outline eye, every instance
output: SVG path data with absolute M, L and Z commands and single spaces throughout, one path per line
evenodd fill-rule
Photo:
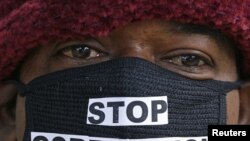
M 177 49 L 179 50 L 175 50 L 168 52 L 161 57 L 159 62 L 157 63 L 164 68 L 190 78 L 195 79 L 210 79 L 214 75 L 216 68 L 216 66 L 212 57 L 206 53 L 202 52 L 198 50 L 186 49 Z
M 72 45 L 62 50 L 62 54 L 68 57 L 78 59 L 90 59 L 98 57 L 103 56 L 106 54 L 102 52 L 92 48 L 93 47 L 91 47 L 87 45 L 82 44 L 78 44 L 76 45 Z
M 179 66 L 192 67 L 197 67 L 202 66 L 208 64 L 210 65 L 209 61 L 207 60 L 202 57 L 195 55 L 179 55 L 181 56 L 176 56 L 168 59 L 168 62 Z
M 214 65 L 212 60 L 207 55 L 200 53 L 196 52 L 198 53 L 185 54 L 173 53 L 173 54 L 168 56 L 161 59 L 162 61 L 167 63 L 170 64 L 175 65 L 175 66 L 180 68 L 181 69 L 186 69 L 184 70 L 191 69 L 196 68 L 196 69 L 208 67 L 213 67 Z

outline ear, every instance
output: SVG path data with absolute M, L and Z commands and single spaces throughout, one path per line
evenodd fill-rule
M 5 84 L 0 82 L 0 128 L 0 140 L 7 141 L 14 141 L 15 139 L 15 116 L 14 118 L 15 112 L 15 101 L 17 92 L 15 87 L 13 85 L 9 84 Z
M 239 124 L 250 124 L 250 82 L 245 83 L 239 90 L 240 102 L 239 120 Z

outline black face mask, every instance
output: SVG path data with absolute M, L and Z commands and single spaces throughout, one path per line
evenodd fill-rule
M 199 141 L 207 141 L 207 125 L 214 124 L 226 124 L 226 93 L 231 90 L 237 87 L 239 83 L 234 83 L 211 80 L 202 81 L 192 80 L 169 71 L 147 61 L 137 58 L 121 58 L 93 65 L 70 69 L 52 73 L 35 79 L 26 85 L 17 84 L 22 96 L 26 96 L 26 128 L 24 137 L 24 141 L 92 141 L 121 140 L 125 139 L 136 140 L 143 140 L 185 141 Z

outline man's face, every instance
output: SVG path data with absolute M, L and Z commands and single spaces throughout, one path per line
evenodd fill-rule
M 235 57 L 232 50 L 227 47 L 217 43 L 214 39 L 206 35 L 198 34 L 177 33 L 172 30 L 172 26 L 164 21 L 147 21 L 129 24 L 121 28 L 115 30 L 105 37 L 84 37 L 80 40 L 76 40 L 63 43 L 53 43 L 47 46 L 40 47 L 32 52 L 31 55 L 27 57 L 22 66 L 20 78 L 23 83 L 28 83 L 33 79 L 39 76 L 43 75 L 63 69 L 84 66 L 98 63 L 120 57 L 138 57 L 149 61 L 166 69 L 195 80 L 205 80 L 210 79 L 228 81 L 237 81 L 237 75 Z M 238 101 L 238 91 L 234 90 L 229 93 L 227 97 L 227 123 L 237 123 L 238 119 L 239 104 Z M 24 104 L 26 98 L 18 97 L 17 106 L 17 125 L 18 139 L 21 141 L 25 127 L 25 109 Z

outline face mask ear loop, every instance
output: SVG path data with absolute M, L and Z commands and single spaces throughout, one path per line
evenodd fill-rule
M 239 89 L 237 88 L 241 87 L 242 83 L 243 84 L 245 83 L 242 81 L 237 81 L 231 84 L 227 84 L 225 87 L 225 93 L 227 93 L 234 89 Z
M 219 120 L 220 118 L 219 122 L 220 126 L 222 124 L 226 124 L 227 119 L 226 114 L 227 114 L 226 112 L 226 108 L 227 110 L 226 104 L 222 104 L 225 103 L 226 103 L 226 97 L 227 93 L 234 89 L 236 89 L 240 87 L 244 82 L 242 81 L 238 81 L 231 83 L 227 83 L 221 87 L 223 88 L 221 89 L 224 89 L 224 94 L 222 95 L 220 95 L 220 110 L 219 112 L 220 116 Z
M 214 88 L 214 85 L 205 85 L 201 82 L 200 81 L 197 85 L 204 87 L 204 86 L 212 90 L 214 90 L 218 92 L 221 92 L 226 95 L 226 93 L 230 92 L 230 91 L 238 88 L 244 83 L 243 81 L 229 82 L 222 82 L 224 83 L 216 81 L 214 82 L 218 83 L 219 89 Z
M 26 89 L 26 85 L 24 83 L 13 80 L 9 80 L 5 82 L 8 83 L 15 85 L 15 86 L 19 93 L 19 95 L 23 97 L 26 96 L 27 90 Z

